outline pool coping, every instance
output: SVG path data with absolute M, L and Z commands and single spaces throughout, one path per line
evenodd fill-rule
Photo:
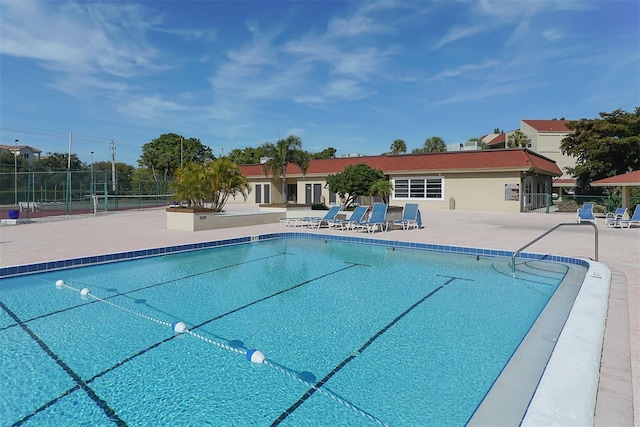
M 516 259 L 547 260 L 583 266 L 588 270 L 565 324 L 522 421 L 522 426 L 551 425 L 593 425 L 601 355 L 607 311 L 611 272 L 605 265 L 581 258 L 526 252 L 521 252 Z M 4 267 L 0 267 L 0 279 L 86 266 L 116 262 L 260 241 L 288 238 L 296 238 L 366 244 L 370 245 L 489 257 L 511 257 L 514 252 L 510 251 L 461 246 L 435 244 L 300 232 L 278 232 L 196 243 L 138 250 Z

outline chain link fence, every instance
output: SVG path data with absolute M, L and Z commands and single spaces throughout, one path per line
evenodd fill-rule
M 171 204 L 173 196 L 171 181 L 161 181 L 154 179 L 153 175 L 135 173 L 127 174 L 101 170 L 99 171 L 38 171 L 0 172 L 0 205 L 5 209 L 19 209 L 28 211 L 31 217 L 53 215 L 87 213 L 162 206 Z

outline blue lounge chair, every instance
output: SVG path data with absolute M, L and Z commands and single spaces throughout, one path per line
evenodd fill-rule
M 399 225 L 405 230 L 412 228 L 419 228 L 420 225 L 419 220 L 420 215 L 419 210 L 419 204 L 407 203 L 404 207 L 403 211 L 403 215 L 401 219 L 392 221 L 393 226 Z
M 590 222 L 594 224 L 596 223 L 596 219 L 593 213 L 593 203 L 584 203 L 582 208 L 577 209 L 577 213 L 576 222 L 579 223 L 586 222 Z
M 368 206 L 357 206 L 349 218 L 340 220 L 338 219 L 330 220 L 328 221 L 329 227 L 339 227 L 343 230 L 351 228 L 352 224 L 362 221 L 366 213 L 369 208 Z
M 612 227 L 616 227 L 620 226 L 617 221 L 621 220 L 628 219 L 627 212 L 627 208 L 617 208 L 615 213 L 607 213 L 604 221 L 606 226 Z
M 387 204 L 381 203 L 374 203 L 370 218 L 365 221 L 360 221 L 352 224 L 352 229 L 357 230 L 361 229 L 365 229 L 370 233 L 374 232 L 378 228 L 382 231 L 386 231 L 387 227 L 386 216 Z
M 622 219 L 617 221 L 618 225 L 622 228 L 630 228 L 632 225 L 637 224 L 635 225 L 640 225 L 640 204 L 638 204 L 635 208 L 633 215 L 628 219 Z
M 335 220 L 336 216 L 340 210 L 342 206 L 337 205 L 331 207 L 327 212 L 324 217 L 306 217 L 302 219 L 303 225 L 314 228 L 319 228 L 323 225 L 328 225 L 328 221 Z

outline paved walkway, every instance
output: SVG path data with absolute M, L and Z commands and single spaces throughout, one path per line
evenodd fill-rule
M 164 209 L 153 209 L 70 217 L 40 218 L 29 224 L 0 227 L 0 266 L 6 266 L 157 247 L 292 230 L 279 224 L 274 224 L 194 232 L 167 230 Z M 598 225 L 599 261 L 611 268 L 612 280 L 595 417 L 595 426 L 629 426 L 640 425 L 640 227 L 622 230 L 605 228 L 600 221 Z M 396 230 L 385 233 L 375 233 L 376 238 L 496 249 L 515 250 L 560 223 L 575 221 L 575 213 L 532 214 L 436 210 L 421 213 L 426 228 L 410 231 Z M 592 227 L 562 227 L 531 246 L 526 251 L 589 258 L 594 259 L 594 233 Z M 317 232 L 339 234 L 345 231 L 323 229 Z M 227 211 L 247 210 L 233 205 L 227 205 Z

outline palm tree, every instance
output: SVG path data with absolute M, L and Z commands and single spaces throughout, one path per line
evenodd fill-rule
M 390 147 L 391 153 L 392 154 L 397 154 L 406 153 L 407 149 L 405 141 L 401 139 L 398 139 L 394 140 Z
M 221 212 L 230 196 L 239 193 L 246 199 L 250 191 L 250 186 L 246 177 L 240 173 L 237 164 L 226 158 L 220 158 L 206 165 L 199 163 L 187 163 L 184 167 L 177 170 L 172 185 L 177 200 L 186 200 L 188 207 L 204 208 L 206 203 L 211 203 L 211 209 L 215 212 Z
M 432 136 L 434 137 L 427 138 L 424 143 L 423 148 L 424 148 L 424 152 L 428 153 L 435 152 L 446 152 L 446 145 L 444 141 L 441 137 L 437 136 Z
M 517 148 L 521 147 L 525 148 L 532 142 L 521 130 L 517 130 L 508 136 L 507 141 L 507 148 Z
M 265 149 L 265 154 L 268 159 L 263 165 L 263 170 L 266 176 L 271 172 L 274 177 L 278 176 L 282 178 L 282 190 L 283 204 L 287 204 L 286 183 L 286 169 L 288 164 L 293 163 L 300 167 L 304 176 L 309 164 L 309 154 L 302 149 L 302 141 L 299 136 L 291 135 L 284 139 L 279 139 L 276 144 L 266 143 L 261 146 Z
M 184 167 L 177 170 L 172 183 L 175 198 L 180 201 L 187 200 L 187 207 L 204 207 L 204 203 L 208 198 L 208 194 L 206 186 L 204 185 L 206 177 L 206 168 L 203 164 L 197 163 L 187 163 Z
M 379 179 L 374 182 L 371 186 L 369 192 L 369 196 L 378 196 L 382 198 L 384 203 L 388 204 L 389 197 L 393 191 L 393 187 L 390 181 L 383 179 Z
M 237 164 L 226 158 L 222 157 L 209 164 L 207 168 L 206 179 L 211 196 L 211 206 L 214 212 L 221 212 L 230 196 L 240 193 L 246 200 L 251 188 L 246 177 L 240 173 Z

